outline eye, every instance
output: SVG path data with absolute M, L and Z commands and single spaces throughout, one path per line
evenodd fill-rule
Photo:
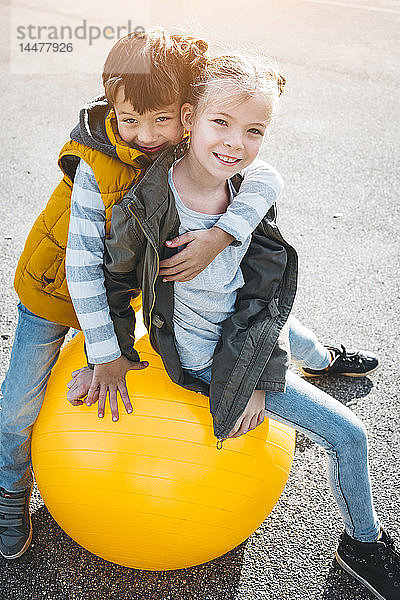
M 227 122 L 225 120 L 221 119 L 215 119 L 212 121 L 220 125 L 223 125 L 227 126 Z
M 132 124 L 136 124 L 139 122 L 136 119 L 132 118 L 125 118 L 127 119 L 123 119 L 124 124 L 125 123 Z
M 156 118 L 156 122 L 164 122 L 170 119 L 168 118 L 170 117 L 163 116 Z
M 254 128 L 252 128 L 248 130 L 250 133 L 263 136 L 264 134 L 261 130 Z

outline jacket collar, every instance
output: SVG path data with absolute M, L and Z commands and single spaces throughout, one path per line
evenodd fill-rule
M 128 193 L 126 197 L 128 206 L 135 209 L 136 214 L 140 213 L 141 218 L 148 220 L 153 216 L 168 197 L 168 171 L 174 161 L 179 159 L 187 152 L 188 146 L 188 139 L 186 136 L 177 146 L 168 148 L 156 159 L 146 171 L 143 177 Z

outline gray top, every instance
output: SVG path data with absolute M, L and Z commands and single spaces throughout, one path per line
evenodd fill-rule
M 94 364 L 112 361 L 121 355 L 110 314 L 104 282 L 103 261 L 105 234 L 105 207 L 93 171 L 82 159 L 76 170 L 71 199 L 71 213 L 66 254 L 66 272 L 68 287 L 77 317 L 84 333 L 89 361 Z M 223 215 L 211 215 L 212 221 L 208 221 L 210 227 L 218 221 L 218 227 L 233 236 L 239 246 L 252 232 L 281 193 L 283 182 L 279 174 L 274 168 L 257 158 L 253 163 L 241 172 L 244 178 L 239 191 L 234 200 Z M 194 227 L 201 227 L 200 221 L 193 219 Z M 82 114 L 82 121 L 86 122 L 88 115 Z M 195 215 L 206 216 L 188 211 Z
M 237 290 L 245 284 L 240 266 L 243 257 L 247 250 L 251 240 L 251 233 L 243 239 L 240 245 L 231 245 L 224 249 L 199 275 L 187 282 L 174 282 L 174 305 L 173 324 L 177 348 L 183 368 L 187 369 L 200 370 L 211 365 L 215 348 L 221 334 L 222 322 L 234 312 Z M 179 233 L 200 229 L 209 229 L 213 227 L 223 214 L 212 215 L 193 211 L 185 206 L 179 196 L 173 181 L 173 165 L 169 172 L 169 184 L 174 195 L 177 209 L 181 224 Z M 236 193 L 229 181 L 231 202 Z

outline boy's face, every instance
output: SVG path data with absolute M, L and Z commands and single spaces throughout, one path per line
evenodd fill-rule
M 169 146 L 175 145 L 181 141 L 184 131 L 180 117 L 180 103 L 178 102 L 162 108 L 146 112 L 142 115 L 139 115 L 134 108 L 124 97 L 124 91 L 122 85 L 118 90 L 114 105 L 114 109 L 117 117 L 118 129 L 121 138 L 133 148 L 135 148 L 145 153 L 152 159 L 156 158 L 161 152 Z

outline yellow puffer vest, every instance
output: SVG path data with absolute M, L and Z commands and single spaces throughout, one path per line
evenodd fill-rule
M 129 147 L 119 136 L 114 111 L 111 109 L 105 120 L 106 132 L 111 145 L 115 148 L 117 159 L 108 155 L 72 140 L 66 143 L 60 153 L 58 163 L 64 174 L 63 179 L 54 191 L 45 208 L 35 222 L 29 234 L 23 251 L 17 266 L 14 283 L 17 294 L 25 307 L 35 314 L 50 321 L 78 329 L 80 328 L 68 291 L 65 273 L 65 257 L 69 224 L 71 195 L 74 176 L 79 159 L 83 159 L 92 169 L 99 187 L 105 208 L 106 224 L 106 235 L 109 234 L 112 209 L 113 205 L 119 203 L 132 185 L 138 181 L 144 173 L 146 164 L 145 155 L 139 151 Z

